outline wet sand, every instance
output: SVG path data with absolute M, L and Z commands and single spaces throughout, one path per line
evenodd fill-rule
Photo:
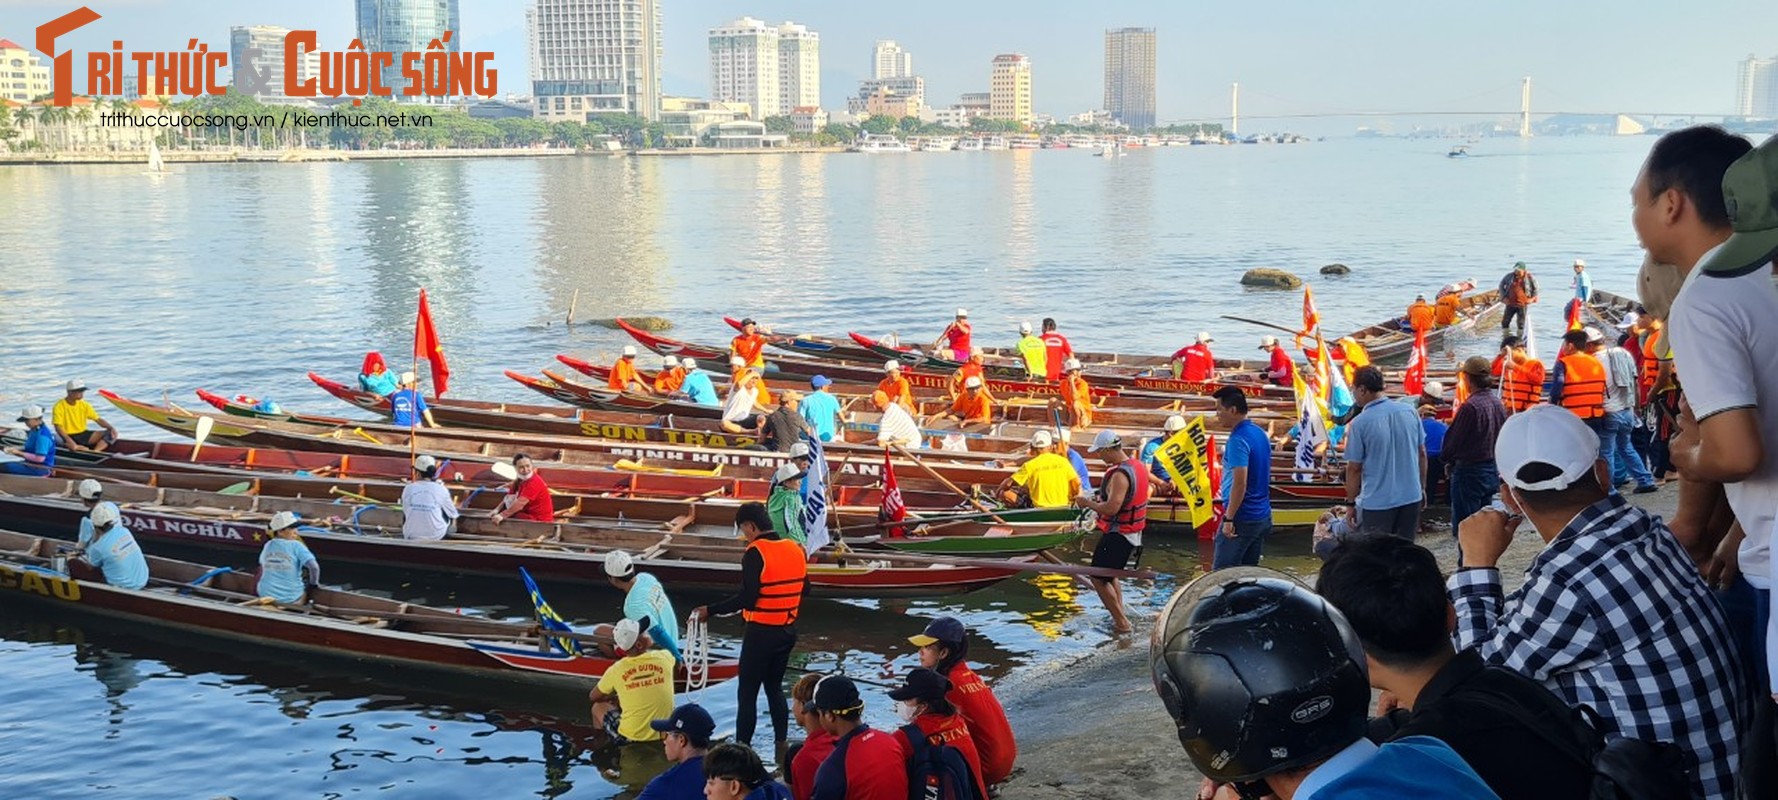
M 1020 745 L 1018 768 L 1000 796 L 1013 800 L 1053 800 L 1083 798 L 1106 800 L 1142 800 L 1192 797 L 1202 778 L 1186 757 L 1177 738 L 1176 729 L 1153 691 L 1148 662 L 1150 619 L 1136 620 L 1137 632 L 1072 663 L 1047 665 L 1045 669 L 1006 682 L 996 690 L 1005 704 Z M 1500 563 L 1508 592 L 1517 587 L 1543 542 L 1533 529 L 1523 526 Z M 1677 484 L 1669 484 L 1656 493 L 1628 497 L 1664 518 L 1672 516 L 1677 500 Z M 1417 541 L 1433 551 L 1448 572 L 1455 569 L 1456 543 L 1446 531 L 1421 535 Z

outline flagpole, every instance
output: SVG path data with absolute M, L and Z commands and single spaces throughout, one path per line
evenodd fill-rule
M 415 381 L 413 389 L 414 395 L 414 413 L 410 414 L 409 439 L 409 445 L 410 471 L 417 458 L 417 439 L 415 430 L 419 415 L 420 397 L 418 386 L 419 340 L 419 310 L 422 306 L 417 308 L 416 315 L 416 326 L 411 373 L 414 377 Z M 422 298 L 424 298 L 424 288 L 422 291 Z

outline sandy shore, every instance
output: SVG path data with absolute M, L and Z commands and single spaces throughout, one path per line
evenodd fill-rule
M 1001 796 L 1010 800 L 1058 800 L 1062 798 L 1093 798 L 1111 800 L 1189 797 L 1202 780 L 1182 751 L 1175 728 L 1153 691 L 1148 662 L 1149 620 L 1137 620 L 1137 633 L 1072 663 L 1054 664 L 997 688 L 1016 731 L 1020 748 L 1017 771 Z M 1523 573 L 1544 543 L 1529 526 L 1522 528 L 1500 563 L 1509 592 L 1522 582 Z M 1677 484 L 1671 484 L 1650 495 L 1629 495 L 1633 502 L 1667 518 L 1673 513 L 1677 500 Z M 1419 542 L 1433 551 L 1448 572 L 1455 569 L 1456 549 L 1454 538 L 1443 532 L 1421 535 Z

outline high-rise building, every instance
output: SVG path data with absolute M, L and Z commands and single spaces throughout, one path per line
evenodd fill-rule
M 438 39 L 447 51 L 452 53 L 461 52 L 462 34 L 457 0 L 356 0 L 357 36 L 367 52 L 425 52 L 430 42 Z M 451 98 L 421 94 L 405 95 L 401 91 L 411 85 L 412 79 L 403 75 L 399 56 L 394 64 L 383 68 L 382 85 L 391 89 L 391 100 L 412 102 L 447 103 Z M 451 33 L 448 43 L 443 39 L 447 31 Z
M 235 26 L 230 29 L 230 64 L 233 70 L 231 85 L 237 92 L 246 93 L 246 88 L 252 81 L 243 79 L 247 70 L 257 72 L 261 78 L 252 96 L 265 103 L 302 102 L 308 98 L 290 98 L 285 91 L 285 38 L 291 29 L 275 26 L 259 25 L 255 26 Z M 317 50 L 304 54 L 299 58 L 297 80 L 301 81 L 318 76 L 321 53 Z M 248 50 L 257 50 L 256 54 L 250 59 Z
M 0 98 L 21 103 L 29 103 L 38 97 L 52 93 L 50 69 L 41 63 L 36 55 L 31 50 L 9 39 L 0 38 Z
M 1156 121 L 1156 97 L 1155 28 L 1122 28 L 1105 31 L 1104 44 L 1104 107 L 1114 118 L 1136 131 L 1152 128 Z
M 777 108 L 760 112 L 762 116 L 791 115 L 796 108 L 820 106 L 820 49 L 819 34 L 800 25 L 788 21 L 778 27 L 779 55 L 779 104 Z
M 872 79 L 905 78 L 914 76 L 911 54 L 902 48 L 893 40 L 878 40 L 875 44 L 873 51 Z
M 762 119 L 775 113 L 781 104 L 780 98 L 778 29 L 754 18 L 744 17 L 709 30 L 709 59 L 711 79 L 711 101 L 744 103 L 750 106 L 756 119 Z
M 1778 118 L 1778 57 L 1761 59 L 1750 55 L 1739 66 L 1736 102 L 1736 115 L 1745 117 Z
M 526 13 L 534 117 L 551 121 L 585 121 L 589 115 L 605 113 L 631 114 L 653 122 L 660 118 L 662 98 L 662 54 L 661 11 L 658 0 L 533 0 Z
M 1029 126 L 1034 120 L 1032 97 L 1031 59 L 1021 54 L 1003 54 L 993 57 L 990 83 L 990 102 L 987 117 L 992 120 L 1008 120 Z

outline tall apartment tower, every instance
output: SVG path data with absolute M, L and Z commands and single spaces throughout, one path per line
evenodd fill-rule
M 236 91 L 245 93 L 247 82 L 243 80 L 245 70 L 251 69 L 262 76 L 258 91 L 252 95 L 257 100 L 270 103 L 305 102 L 308 98 L 290 98 L 285 91 L 286 74 L 284 52 L 285 37 L 291 29 L 276 26 L 259 25 L 230 27 L 230 65 L 233 70 L 231 85 Z M 300 81 L 319 76 L 320 54 L 319 50 L 308 52 L 299 59 L 296 80 Z M 258 52 L 249 64 L 249 50 Z
M 907 78 L 914 76 L 911 54 L 902 48 L 893 40 L 878 40 L 873 48 L 872 71 L 872 79 Z
M 661 12 L 658 0 L 533 0 L 526 12 L 535 117 L 551 121 L 585 121 L 590 114 L 626 113 L 652 121 L 660 117 L 662 51 Z
M 461 52 L 462 34 L 457 0 L 356 0 L 357 38 L 361 40 L 367 52 L 425 52 L 430 41 L 439 39 L 449 53 Z M 396 63 L 383 68 L 383 86 L 406 87 L 413 81 L 402 74 L 398 58 Z M 423 95 L 407 96 L 393 89 L 392 100 L 445 104 L 450 98 Z M 444 34 L 451 31 L 450 41 L 443 42 Z
M 1751 55 L 1739 64 L 1735 115 L 1749 117 L 1778 118 L 1778 57 L 1763 59 Z
M 709 30 L 709 59 L 711 79 L 711 101 L 746 103 L 750 106 L 755 120 L 773 115 L 781 105 L 779 71 L 780 51 L 778 29 L 754 18 L 744 17 Z
M 990 100 L 987 118 L 994 120 L 1011 120 L 1029 126 L 1033 121 L 1031 60 L 1023 54 L 1003 54 L 993 57 L 990 81 Z
M 760 116 L 788 115 L 797 107 L 818 107 L 820 103 L 820 49 L 819 34 L 802 26 L 788 21 L 777 27 L 779 48 L 779 103 L 777 108 L 760 111 Z
M 1141 131 L 1154 127 L 1156 120 L 1156 95 L 1155 28 L 1119 28 L 1105 31 L 1104 50 L 1104 108 L 1116 119 L 1134 130 Z

